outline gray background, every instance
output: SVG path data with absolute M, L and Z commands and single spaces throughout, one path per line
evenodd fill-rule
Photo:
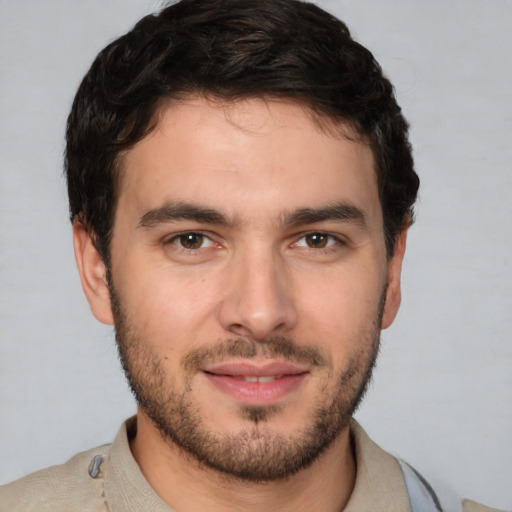
M 512 188 L 512 2 L 508 0 L 408 1 L 324 0 L 320 4 L 346 21 L 356 38 L 372 50 L 396 86 L 398 98 L 411 123 L 417 168 L 423 182 L 416 222 L 410 234 L 403 279 L 404 303 L 394 326 L 383 334 L 383 348 L 373 387 L 357 416 L 377 443 L 412 463 L 431 481 L 450 508 L 461 494 L 497 507 L 512 509 L 512 348 L 511 196 Z M 40 468 L 64 461 L 75 453 L 112 440 L 122 420 L 136 410 L 119 368 L 111 328 L 96 323 L 82 294 L 74 262 L 64 183 L 61 172 L 65 120 L 77 85 L 98 51 L 109 41 L 126 31 L 139 17 L 159 7 L 161 2 L 142 0 L 79 1 L 65 0 L 0 1 L 0 244 L 0 484 Z

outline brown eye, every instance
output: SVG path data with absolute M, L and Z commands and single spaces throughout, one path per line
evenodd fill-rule
M 308 247 L 313 248 L 325 248 L 328 244 L 330 236 L 325 234 L 319 233 L 313 233 L 305 236 L 305 240 Z
M 185 233 L 179 236 L 178 239 L 179 245 L 186 249 L 198 249 L 202 247 L 205 238 L 202 234 L 198 233 L 194 233 Z

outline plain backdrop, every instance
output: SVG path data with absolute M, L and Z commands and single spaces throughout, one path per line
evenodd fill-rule
M 383 346 L 373 385 L 357 417 L 377 443 L 413 464 L 431 483 L 451 510 L 461 495 L 501 508 L 512 509 L 512 227 L 512 1 L 504 0 L 413 1 L 409 0 L 326 0 L 318 3 L 345 21 L 357 39 L 372 50 L 395 85 L 398 98 L 411 125 L 417 170 L 422 182 L 416 225 L 411 229 L 403 277 L 403 306 L 394 326 L 383 334 Z M 46 466 L 63 462 L 77 452 L 112 440 L 122 421 L 136 410 L 118 363 L 112 329 L 97 323 L 89 312 L 75 268 L 62 167 L 65 122 L 76 87 L 99 50 L 145 14 L 160 8 L 161 2 L 145 0 L 0 0 L 0 447 L 0 484 Z

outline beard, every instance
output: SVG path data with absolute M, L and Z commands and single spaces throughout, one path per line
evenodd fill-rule
M 181 387 L 166 370 L 163 359 L 153 348 L 151 344 L 130 322 L 112 286 L 111 297 L 119 356 L 128 382 L 138 404 L 159 431 L 165 442 L 176 446 L 202 466 L 244 481 L 261 482 L 277 481 L 292 475 L 310 466 L 337 438 L 348 425 L 367 390 L 377 358 L 380 341 L 380 329 L 385 300 L 385 288 L 381 295 L 374 321 L 360 337 L 349 343 L 357 343 L 361 350 L 348 361 L 345 368 L 334 373 L 331 358 L 319 347 L 312 345 L 306 346 L 286 337 L 273 337 L 263 342 L 242 338 L 224 340 L 214 346 L 191 349 L 180 361 L 185 377 Z M 235 433 L 220 433 L 207 427 L 198 404 L 194 403 L 191 379 L 206 363 L 219 362 L 228 357 L 253 358 L 277 358 L 297 363 L 306 363 L 312 367 L 326 371 L 330 378 L 318 393 L 318 402 L 307 415 L 307 423 L 293 434 L 275 432 L 267 422 L 274 416 L 279 415 L 284 407 L 279 405 L 261 406 L 240 405 L 238 412 L 248 425 Z

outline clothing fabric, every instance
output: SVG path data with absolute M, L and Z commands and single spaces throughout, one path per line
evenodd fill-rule
M 55 466 L 36 472 L 10 484 L 0 487 L 0 512 L 175 512 L 155 492 L 144 477 L 132 455 L 129 445 L 129 438 L 136 428 L 136 418 L 131 418 L 124 423 L 112 444 L 102 446 L 75 456 L 63 465 Z M 407 487 L 415 477 L 404 478 L 403 470 L 398 460 L 383 450 L 371 440 L 357 422 L 351 421 L 351 434 L 355 449 L 357 471 L 354 489 L 343 512 L 412 512 Z M 500 512 L 471 502 L 465 502 L 464 512 Z M 414 492 L 421 494 L 420 486 Z M 427 510 L 415 508 L 413 512 Z
M 428 483 L 413 468 L 403 461 L 399 460 L 399 462 L 404 478 L 408 494 L 412 512 L 442 512 L 442 509 L 438 499 L 435 493 Z

